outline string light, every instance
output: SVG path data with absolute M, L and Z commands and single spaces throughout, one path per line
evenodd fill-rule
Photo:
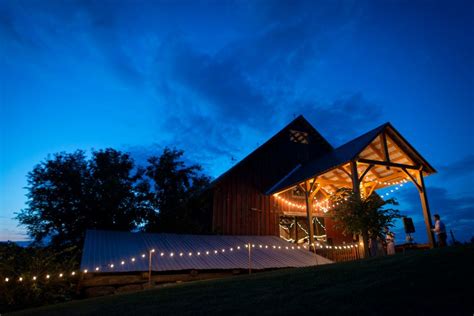
M 313 208 L 320 208 L 325 214 L 331 209 L 341 204 L 338 202 L 331 204 L 329 203 L 330 197 L 336 193 L 334 192 L 330 193 L 328 198 L 323 201 L 318 202 L 315 197 L 315 201 L 313 203 Z M 376 179 L 371 179 L 366 182 L 375 182 L 378 184 L 382 184 L 388 186 L 397 184 L 398 186 L 390 190 L 391 194 L 400 188 L 406 183 L 409 182 L 405 179 L 398 181 L 388 182 L 384 181 L 380 181 Z M 306 208 L 306 204 L 301 204 L 295 203 L 282 197 L 279 194 L 275 194 L 274 197 L 291 207 L 303 210 L 307 209 Z M 388 197 L 389 193 L 386 193 Z M 343 199 L 347 201 L 347 198 Z M 384 196 L 380 195 L 382 198 Z M 288 229 L 286 228 L 282 226 L 283 228 Z
M 243 245 L 246 247 L 262 249 L 295 250 L 307 249 L 307 245 L 295 245 L 287 246 L 262 244 L 255 245 L 255 244 L 248 243 Z M 233 252 L 234 249 L 240 250 L 241 245 L 234 246 L 236 247 L 223 248 L 219 251 L 214 249 L 214 254 L 225 253 L 227 249 L 229 252 Z M 334 246 L 334 249 L 349 249 L 359 246 L 356 244 L 354 245 Z M 320 248 L 332 249 L 332 246 L 324 246 L 317 242 L 316 242 L 311 245 Z M 189 257 L 193 256 L 194 254 L 201 255 L 201 251 L 195 252 L 191 251 L 187 253 Z M 58 279 L 62 279 L 65 274 L 63 272 L 56 274 Z M 51 274 L 46 274 L 45 277 L 48 280 L 53 279 Z M 24 280 L 22 276 L 17 278 L 13 280 L 18 280 L 18 282 L 22 282 Z M 100 266 L 95 266 L 94 271 L 98 272 L 101 270 Z M 12 280 L 10 277 L 4 277 L 5 282 L 8 282 Z M 128 261 L 123 260 L 119 263 L 124 266 Z M 86 274 L 90 271 L 87 269 L 82 270 L 83 274 Z M 115 265 L 111 262 L 108 266 L 112 269 Z M 75 276 L 77 272 L 73 271 L 69 274 L 72 276 Z M 166 253 L 161 251 L 160 256 L 165 257 Z M 170 252 L 168 256 L 172 257 L 174 256 L 174 252 Z M 31 280 L 35 281 L 37 280 L 37 276 L 33 276 Z M 130 258 L 130 262 L 135 262 L 135 257 Z M 184 253 L 180 251 L 179 256 L 183 257 Z M 210 251 L 205 251 L 206 255 L 209 255 Z

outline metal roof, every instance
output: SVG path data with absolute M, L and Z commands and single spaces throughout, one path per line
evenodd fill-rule
M 293 170 L 265 193 L 268 194 L 272 194 L 295 185 L 309 178 L 323 173 L 333 168 L 341 165 L 353 159 L 380 134 L 380 132 L 388 126 L 390 126 L 390 123 L 386 123 L 378 127 L 350 141 L 319 158 L 305 163 L 295 170 Z
M 249 236 L 193 235 L 165 234 L 139 233 L 93 230 L 87 230 L 81 262 L 81 270 L 87 270 L 93 273 L 97 266 L 101 273 L 116 272 L 148 271 L 148 254 L 151 249 L 155 249 L 152 258 L 152 271 L 204 270 L 233 269 L 248 269 L 248 249 L 244 246 L 249 243 L 255 245 L 251 252 L 252 269 L 260 269 L 294 267 L 301 267 L 331 263 L 328 259 L 315 254 L 302 247 L 298 250 L 296 244 L 291 244 L 276 236 Z

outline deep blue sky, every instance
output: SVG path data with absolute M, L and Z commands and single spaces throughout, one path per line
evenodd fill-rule
M 439 212 L 459 239 L 465 240 L 474 235 L 474 199 L 473 186 L 474 144 L 471 124 L 474 120 L 474 9 L 472 1 L 327 1 L 95 1 L 34 1 L 2 0 L 0 6 L 0 239 L 25 240 L 24 231 L 12 218 L 25 204 L 26 173 L 50 153 L 83 149 L 111 147 L 129 151 L 139 160 L 169 144 L 186 150 L 189 160 L 201 163 L 210 175 L 217 176 L 232 165 L 232 157 L 240 159 L 266 140 L 298 114 L 303 114 L 335 147 L 383 122 L 390 121 L 440 173 L 426 179 L 432 212 Z M 405 213 L 414 216 L 418 230 L 417 241 L 426 241 L 419 200 L 415 188 L 411 184 L 396 194 Z

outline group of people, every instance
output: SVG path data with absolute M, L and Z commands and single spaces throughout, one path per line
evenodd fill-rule
M 384 230 L 385 236 L 384 234 L 385 244 L 380 237 L 372 238 L 369 241 L 370 256 L 377 256 L 385 254 L 390 255 L 395 254 L 395 234 L 386 226 Z M 433 217 L 435 222 L 435 226 L 432 230 L 437 236 L 438 241 L 437 246 L 441 248 L 447 246 L 447 237 L 445 225 L 441 220 L 439 214 L 435 214 Z M 385 245 L 385 250 L 384 247 L 384 243 Z
M 384 238 L 378 237 L 374 237 L 369 239 L 369 251 L 371 256 L 391 255 L 395 254 L 395 235 L 388 227 L 384 227 Z

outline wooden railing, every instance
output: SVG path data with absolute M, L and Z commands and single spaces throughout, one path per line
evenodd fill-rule
M 346 245 L 337 246 L 323 245 L 322 248 L 318 247 L 317 246 L 316 253 L 332 261 L 337 262 L 349 261 L 356 260 L 361 258 L 360 250 L 358 244 L 344 244 Z

